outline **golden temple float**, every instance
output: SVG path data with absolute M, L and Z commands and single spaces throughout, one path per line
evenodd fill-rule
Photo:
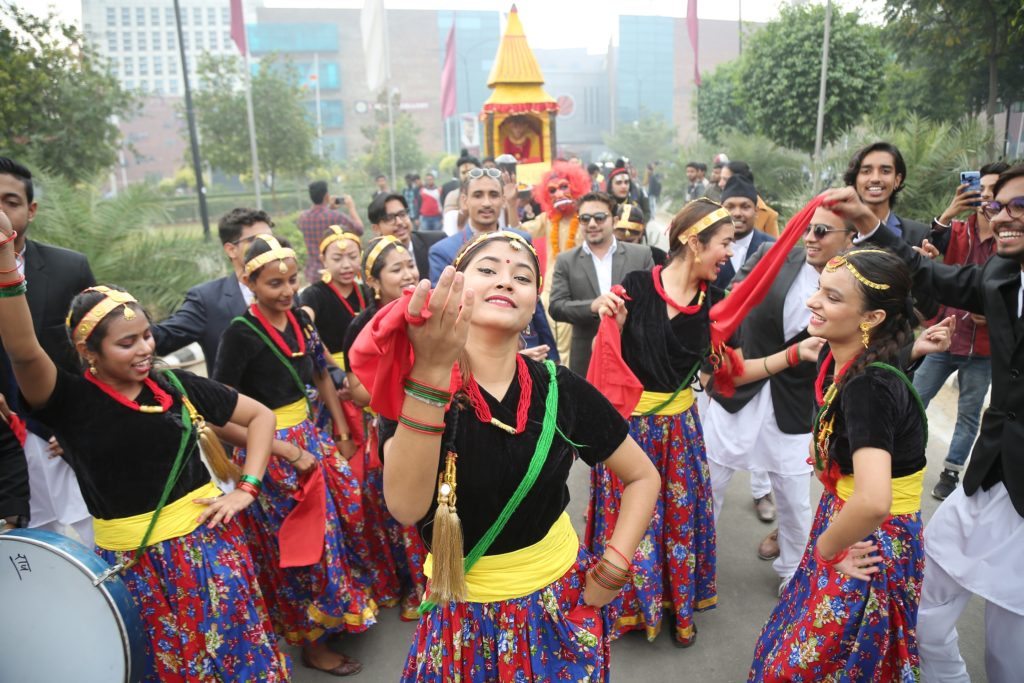
M 556 146 L 555 123 L 558 112 L 558 103 L 543 88 L 544 78 L 536 59 L 529 46 L 515 5 L 513 5 L 487 84 L 494 91 L 482 107 L 481 119 L 484 123 L 484 155 L 496 157 L 503 154 L 511 154 L 517 158 L 517 182 L 528 185 L 536 184 L 550 167 L 555 155 Z

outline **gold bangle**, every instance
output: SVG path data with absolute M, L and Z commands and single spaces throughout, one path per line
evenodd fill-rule
M 346 433 L 344 434 L 340 433 L 336 435 L 336 440 L 344 442 L 353 440 L 350 433 Z
M 764 356 L 766 357 L 763 357 L 763 363 L 764 369 L 766 373 L 769 377 L 773 375 L 768 366 L 768 356 Z

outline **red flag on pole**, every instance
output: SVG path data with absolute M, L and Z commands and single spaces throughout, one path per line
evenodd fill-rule
M 230 0 L 231 20 L 231 25 L 230 34 L 233 41 L 236 45 L 243 56 L 247 55 L 247 45 L 243 11 L 242 0 Z
M 446 40 L 446 50 L 441 79 L 441 111 L 443 120 L 455 115 L 457 106 L 456 101 L 455 23 L 454 18 Z
M 697 0 L 688 0 L 686 21 L 689 38 L 693 49 L 694 63 L 694 83 L 699 86 L 701 83 L 698 61 L 698 45 L 699 41 L 697 7 Z

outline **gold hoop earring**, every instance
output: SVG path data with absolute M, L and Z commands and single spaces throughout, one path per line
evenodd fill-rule
M 865 349 L 868 348 L 870 341 L 870 327 L 867 323 L 863 322 L 859 325 L 862 335 L 861 342 Z

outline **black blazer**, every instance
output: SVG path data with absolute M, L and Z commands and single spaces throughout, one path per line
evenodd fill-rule
M 233 272 L 227 276 L 192 287 L 178 310 L 168 318 L 152 326 L 158 355 L 165 355 L 194 342 L 199 342 L 206 360 L 208 376 L 212 376 L 221 336 L 233 318 L 243 314 L 246 308 L 238 280 Z
M 758 393 L 765 382 L 769 382 L 777 424 L 782 432 L 788 434 L 799 434 L 811 432 L 814 408 L 813 388 L 816 369 L 812 363 L 800 363 L 796 367 L 787 369 L 766 379 L 736 387 L 734 397 L 724 398 L 712 385 L 711 396 L 730 413 L 737 413 Z M 792 339 L 785 338 L 783 328 L 783 314 L 786 297 L 805 261 L 805 250 L 801 245 L 791 250 L 763 301 L 748 314 L 741 326 L 742 350 L 745 358 L 760 358 L 780 351 L 790 343 L 807 337 L 806 329 Z M 732 282 L 733 286 L 743 281 L 773 244 L 765 241 L 747 260 Z
M 762 244 L 774 242 L 775 238 L 757 229 L 753 229 L 751 241 L 748 247 L 747 256 L 748 261 L 753 254 L 758 251 Z M 714 284 L 721 289 L 727 290 L 736 274 L 730 259 L 723 266 Z
M 72 300 L 81 291 L 96 284 L 87 259 L 83 254 L 59 247 L 43 244 L 27 239 L 24 254 L 27 291 L 26 295 L 36 335 L 45 351 L 57 365 L 69 371 L 78 373 L 81 369 L 81 363 L 70 341 L 66 328 L 66 317 Z
M 410 232 L 410 239 L 412 244 L 414 260 L 416 264 L 420 279 L 429 278 L 430 276 L 429 253 L 430 247 L 447 236 L 442 230 L 419 230 Z
M 939 303 L 987 316 L 990 338 L 992 370 L 991 401 L 983 416 L 980 430 L 964 479 L 964 492 L 970 496 L 983 486 L 988 487 L 1003 480 L 1016 511 L 1024 518 L 1024 415 L 1024 321 L 1018 313 L 1018 296 L 1021 286 L 1021 264 L 996 256 L 983 265 L 949 266 L 934 262 L 914 252 L 907 243 L 882 225 L 875 234 L 873 242 L 890 249 L 908 263 L 913 273 L 915 292 L 931 293 Z

